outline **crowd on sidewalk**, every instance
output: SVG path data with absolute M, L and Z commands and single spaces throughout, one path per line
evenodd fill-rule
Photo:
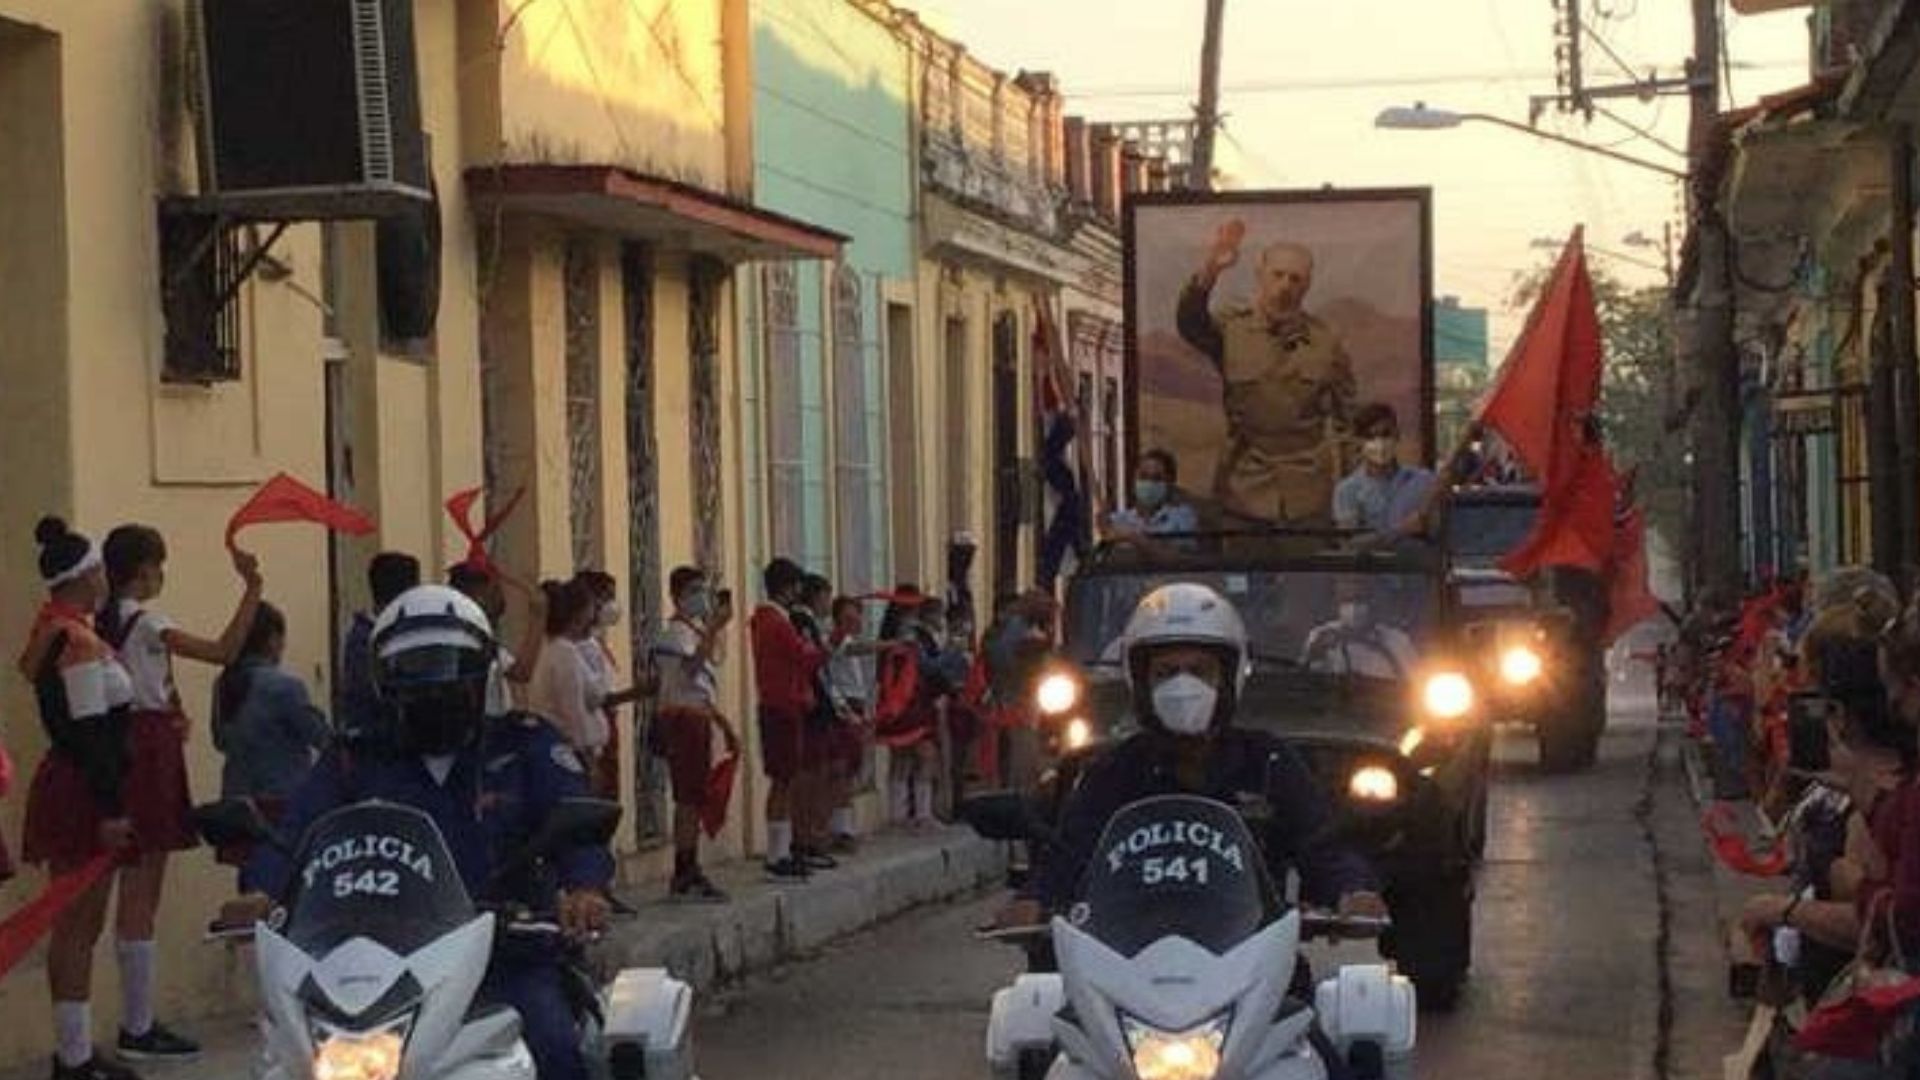
M 1738 925 L 1760 962 L 1758 1032 L 1742 1069 L 1769 1069 L 1768 1076 L 1906 1078 L 1920 1065 L 1915 1013 L 1920 933 L 1920 648 L 1920 602 L 1905 603 L 1892 581 L 1872 571 L 1848 567 L 1817 581 L 1782 579 L 1739 599 L 1708 594 L 1684 623 L 1677 643 L 1663 653 L 1661 679 L 1666 705 L 1688 717 L 1690 733 L 1705 750 L 1714 798 L 1702 823 L 1716 856 L 1736 873 L 1769 880 L 1767 890 L 1746 900 Z
M 330 710 L 316 705 L 304 680 L 284 666 L 289 621 L 270 601 L 255 557 L 233 548 L 239 596 L 225 626 L 204 637 L 161 613 L 168 545 L 156 530 L 132 523 L 113 529 L 99 545 L 54 517 L 38 527 L 39 569 L 47 590 L 18 669 L 33 688 L 49 745 L 26 786 L 21 858 L 57 879 L 92 874 L 94 883 L 53 920 L 47 966 L 56 1022 L 55 1080 L 128 1080 L 128 1062 L 193 1058 L 199 1046 L 155 1017 L 156 927 L 170 855 L 197 845 L 185 752 L 196 725 L 173 677 L 176 660 L 218 667 L 206 713 L 210 739 L 223 758 L 219 797 L 250 800 L 266 821 L 276 821 L 329 750 L 380 734 L 386 713 L 377 679 L 379 614 L 424 581 L 420 559 L 398 551 L 376 554 L 365 569 L 371 607 L 355 616 L 338 644 Z M 970 784 L 1032 779 L 1040 751 L 1023 690 L 1050 649 L 1055 611 L 1047 594 L 1002 597 L 990 625 L 978 632 L 966 578 L 973 546 L 957 537 L 953 580 L 939 597 L 908 583 L 881 594 L 840 595 L 828 580 L 780 557 L 764 570 L 760 600 L 743 628 L 756 690 L 759 763 L 766 776 L 765 874 L 772 883 L 801 884 L 859 846 L 853 797 L 870 782 L 882 792 L 889 821 L 920 830 L 950 810 Z M 706 569 L 683 565 L 668 577 L 670 608 L 629 676 L 607 636 L 622 619 L 617 580 L 593 567 L 534 588 L 487 557 L 477 548 L 443 577 L 498 629 L 517 605 L 526 630 L 512 646 L 495 639 L 485 693 L 488 714 L 549 725 L 596 795 L 617 799 L 623 745 L 663 759 L 673 799 L 671 898 L 704 903 L 728 899 L 702 869 L 700 841 L 725 819 L 744 739 L 724 709 L 719 680 L 736 614 L 733 597 Z M 120 1035 L 113 1060 L 93 1053 L 91 1012 L 93 953 L 116 893 L 113 930 L 121 977 Z M 249 851 L 221 849 L 216 858 L 246 873 Z M 0 796 L 9 796 L 13 767 L 0 747 Z M 16 872 L 6 841 L 0 837 L 0 881 Z

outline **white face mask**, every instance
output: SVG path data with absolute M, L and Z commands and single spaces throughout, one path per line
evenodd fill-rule
M 603 628 L 611 628 L 619 622 L 622 614 L 621 606 L 616 602 L 610 602 L 601 607 L 598 619 L 598 625 Z
M 1212 684 L 1192 674 L 1180 674 L 1160 682 L 1152 690 L 1152 702 L 1155 715 L 1168 730 L 1176 735 L 1197 736 L 1206 733 L 1211 727 L 1218 699 L 1218 691 Z
M 1342 625 L 1351 629 L 1357 629 L 1365 626 L 1369 620 L 1370 612 L 1368 607 L 1365 603 L 1354 601 L 1344 601 L 1339 606 L 1339 619 Z
M 1379 437 L 1365 440 L 1362 445 L 1363 458 L 1367 463 L 1377 467 L 1384 467 L 1392 464 L 1395 458 L 1397 447 L 1395 438 Z

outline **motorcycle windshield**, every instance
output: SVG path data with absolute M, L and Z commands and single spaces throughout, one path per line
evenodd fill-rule
M 1260 930 L 1281 910 L 1255 839 L 1235 810 L 1215 800 L 1178 795 L 1149 798 L 1126 806 L 1109 822 L 1088 865 L 1080 904 L 1070 913 L 1070 920 L 1116 952 L 1130 957 L 1164 937 L 1183 937 L 1216 954 L 1224 954 Z
M 323 956 L 350 938 L 367 937 L 404 957 L 475 918 L 475 910 L 440 831 L 427 814 L 403 805 L 374 801 L 347 806 L 321 818 L 307 832 L 295 863 L 299 868 L 284 930 L 286 938 L 311 956 Z

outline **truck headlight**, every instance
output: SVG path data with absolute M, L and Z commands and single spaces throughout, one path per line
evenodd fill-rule
M 1212 1080 L 1219 1068 L 1230 1016 L 1224 1014 L 1185 1032 L 1167 1032 L 1123 1013 L 1119 1016 L 1137 1080 Z
M 1449 721 L 1462 719 L 1473 710 L 1475 703 L 1475 692 L 1471 681 L 1464 675 L 1457 672 L 1441 672 L 1428 677 L 1421 687 L 1421 699 L 1424 710 L 1435 719 Z
M 1386 803 L 1396 800 L 1398 796 L 1398 778 L 1392 770 L 1378 765 L 1367 765 L 1356 770 L 1350 778 L 1348 789 L 1351 796 L 1361 802 Z
M 1540 678 L 1544 670 L 1544 659 L 1532 646 L 1522 644 L 1510 646 L 1502 651 L 1499 660 L 1499 669 L 1502 680 L 1509 685 L 1518 687 L 1530 685 Z
M 1080 681 L 1068 672 L 1056 671 L 1045 675 L 1038 682 L 1035 689 L 1035 703 L 1043 715 L 1054 716 L 1064 714 L 1079 704 L 1081 693 Z
M 1062 740 L 1065 748 L 1071 751 L 1078 751 L 1090 745 L 1093 740 L 1093 732 L 1091 724 L 1083 717 L 1074 717 L 1065 724 L 1062 734 Z

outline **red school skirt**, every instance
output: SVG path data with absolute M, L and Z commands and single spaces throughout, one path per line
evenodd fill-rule
M 122 806 L 133 827 L 135 851 L 141 854 L 164 853 L 189 849 L 198 844 L 193 826 L 180 714 L 172 711 L 136 711 L 130 718 L 128 736 L 128 764 L 121 788 Z M 99 829 L 104 819 L 79 766 L 58 750 L 47 753 L 38 765 L 29 793 L 24 831 L 23 858 L 30 863 L 60 867 L 81 864 L 100 852 Z

